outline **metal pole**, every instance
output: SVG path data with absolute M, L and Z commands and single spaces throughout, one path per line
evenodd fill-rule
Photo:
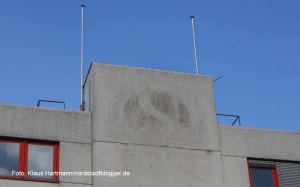
M 195 30 L 194 25 L 194 16 L 189 17 L 191 18 L 192 22 L 192 30 L 193 34 L 194 48 L 194 53 L 196 65 L 196 73 L 198 76 L 198 62 L 197 51 L 196 47 L 197 49 L 196 44 Z
M 80 69 L 80 110 L 84 109 L 83 108 L 82 103 L 83 105 L 83 61 L 84 45 L 84 7 L 85 7 L 83 3 L 81 6 L 81 52 Z

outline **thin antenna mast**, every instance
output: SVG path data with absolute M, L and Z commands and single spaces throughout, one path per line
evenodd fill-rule
M 196 47 L 197 49 L 196 44 L 195 30 L 194 25 L 194 16 L 189 17 L 191 18 L 192 22 L 192 30 L 193 34 L 194 48 L 194 52 L 196 67 L 196 73 L 198 76 L 198 62 L 197 51 Z
M 84 80 L 83 73 L 83 61 L 84 45 L 84 7 L 85 7 L 83 3 L 82 2 L 81 9 L 81 52 L 80 69 L 80 110 L 83 110 L 83 78 Z

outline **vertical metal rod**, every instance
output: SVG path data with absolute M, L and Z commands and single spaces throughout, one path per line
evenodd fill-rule
M 198 76 L 198 59 L 197 54 L 196 39 L 195 35 L 194 20 L 194 16 L 189 17 L 191 18 L 192 22 L 192 30 L 193 34 L 194 48 L 194 53 L 196 65 L 196 73 Z
M 84 45 L 84 7 L 85 7 L 83 3 L 81 6 L 81 52 L 80 69 L 80 110 L 84 109 L 83 108 L 82 103 L 83 105 L 83 61 Z

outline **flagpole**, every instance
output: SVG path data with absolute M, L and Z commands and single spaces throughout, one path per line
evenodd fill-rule
M 84 46 L 84 7 L 85 7 L 83 3 L 81 6 L 81 51 L 80 68 L 80 110 L 83 110 L 83 62 Z
M 198 60 L 197 53 L 196 40 L 195 33 L 194 20 L 194 16 L 189 17 L 191 18 L 192 22 L 192 31 L 193 35 L 194 49 L 194 54 L 196 66 L 196 73 L 198 76 Z

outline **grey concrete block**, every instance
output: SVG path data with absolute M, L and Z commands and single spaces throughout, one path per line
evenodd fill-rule
M 93 64 L 88 76 L 90 88 L 91 102 L 91 107 L 93 126 L 93 137 L 95 140 L 138 144 L 153 145 L 210 150 L 219 150 L 218 132 L 217 128 L 213 90 L 213 84 L 210 77 L 179 73 L 141 69 L 98 64 Z
M 85 171 L 89 172 L 92 170 L 91 167 L 91 145 L 89 144 L 85 144 L 71 143 L 61 142 L 60 147 L 60 171 L 63 172 L 85 172 Z M 76 183 L 87 184 L 92 184 L 92 177 L 90 176 L 60 176 L 59 178 L 60 182 Z
M 94 142 L 93 147 L 93 171 L 122 172 L 126 171 L 131 173 L 129 176 L 108 177 L 102 176 L 93 177 L 93 185 L 96 187 L 110 187 L 114 186 L 135 187 L 151 187 L 155 186 L 172 187 L 181 187 L 185 186 L 194 187 L 198 186 L 211 187 L 223 187 L 223 182 L 221 160 L 220 152 L 208 151 L 203 151 L 182 149 L 161 147 L 133 145 L 114 143 L 110 143 Z
M 242 157 L 236 157 L 222 156 L 222 164 L 223 170 L 224 186 L 227 187 L 250 187 L 250 185 L 248 169 L 247 159 Z
M 45 109 L 34 107 L 15 106 L 9 105 L 0 105 L 0 136 L 16 137 L 49 140 L 64 141 L 86 143 L 91 143 L 91 116 L 89 112 L 69 111 L 63 110 Z
M 237 156 L 258 158 L 275 159 L 296 161 L 300 161 L 300 133 L 287 132 L 261 129 L 247 128 L 241 127 L 219 126 L 219 130 L 221 146 L 221 155 Z

